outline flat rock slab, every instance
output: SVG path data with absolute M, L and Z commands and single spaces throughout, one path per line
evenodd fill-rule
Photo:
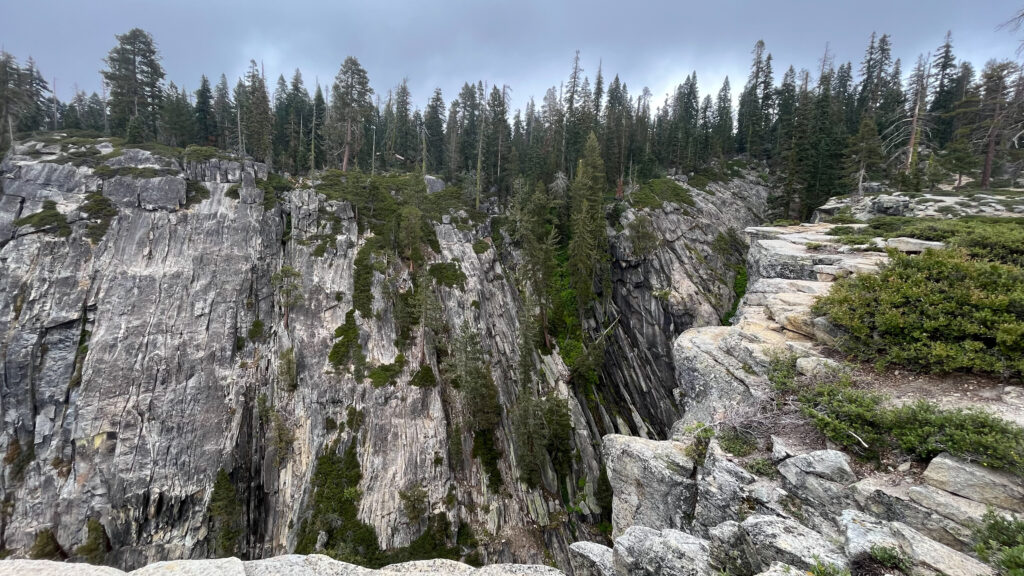
M 947 576 L 993 576 L 997 573 L 989 566 L 973 558 L 926 537 L 912 528 L 899 522 L 892 522 L 890 525 L 893 532 L 900 541 L 903 549 L 917 563 Z
M 933 458 L 922 477 L 930 485 L 975 501 L 1000 507 L 1017 512 L 1024 512 L 1024 480 L 1005 472 L 994 470 L 976 464 L 964 462 L 945 453 Z
M 0 560 L 0 576 L 125 576 L 126 572 L 113 568 L 83 564 L 62 563 L 44 560 Z
M 791 519 L 772 516 L 756 515 L 745 519 L 740 526 L 743 533 L 748 556 L 755 560 L 755 569 L 767 569 L 775 562 L 782 562 L 809 571 L 818 561 L 843 568 L 847 568 L 847 560 L 841 552 L 823 536 Z

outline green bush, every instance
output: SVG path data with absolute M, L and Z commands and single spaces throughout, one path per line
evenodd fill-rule
M 1011 375 L 1024 373 L 1024 271 L 1013 266 L 970 260 L 961 250 L 937 250 L 914 256 L 892 253 L 890 261 L 879 274 L 868 274 L 839 279 L 828 295 L 819 299 L 812 310 L 825 316 L 845 333 L 838 343 L 843 351 L 863 360 L 874 361 L 880 366 L 894 364 L 913 369 L 942 373 L 962 370 Z
M 36 230 L 46 230 L 65 238 L 71 235 L 72 230 L 64 215 L 58 211 L 56 202 L 51 200 L 44 200 L 41 211 L 19 219 L 14 222 L 14 226 L 28 226 Z
M 372 287 L 374 268 L 373 262 L 374 256 L 384 249 L 384 239 L 379 236 L 374 236 L 367 239 L 364 244 L 359 250 L 354 261 L 353 284 L 353 307 L 360 313 L 363 318 L 369 318 L 373 317 L 372 304 L 373 300 Z
M 735 267 L 735 275 L 733 283 L 734 300 L 730 309 L 722 318 L 722 324 L 726 326 L 730 324 L 746 291 L 748 283 L 748 273 L 746 267 L 741 265 Z
M 436 378 L 433 371 L 429 365 L 423 365 L 410 380 L 410 385 L 418 387 L 428 388 L 436 386 Z
M 292 391 L 296 390 L 298 385 L 296 363 L 294 351 L 294 347 L 290 347 L 282 352 L 279 357 L 278 374 L 281 382 L 287 390 Z
M 463 288 L 467 278 L 458 262 L 447 262 L 432 264 L 429 269 L 429 275 L 437 281 L 441 285 L 449 287 L 458 287 Z
M 61 561 L 67 559 L 67 555 L 57 540 L 56 536 L 51 529 L 45 529 L 36 533 L 35 539 L 33 544 L 29 551 L 29 558 L 33 559 L 37 559 Z
M 111 549 L 110 541 L 102 524 L 96 518 L 89 518 L 87 522 L 87 537 L 84 543 L 75 549 L 75 554 L 83 558 L 87 563 L 95 565 L 100 565 L 104 564 L 106 555 Z
M 724 451 L 738 457 L 745 457 L 754 452 L 757 448 L 756 439 L 748 434 L 733 428 L 728 428 L 716 434 L 719 444 Z
M 238 183 L 233 184 L 225 191 L 224 196 L 230 198 L 237 200 L 241 198 L 239 193 L 241 185 Z
M 86 196 L 86 201 L 81 207 L 86 216 L 91 222 L 87 225 L 85 237 L 96 244 L 101 241 L 109 228 L 112 219 L 118 215 L 118 209 L 109 199 L 99 193 L 93 193 Z
M 187 209 L 198 204 L 204 200 L 209 199 L 210 195 L 210 192 L 206 185 L 201 182 L 190 180 L 186 180 L 186 196 L 185 209 Z
M 487 240 L 481 239 L 473 242 L 473 249 L 475 254 L 480 255 L 485 253 L 491 248 L 491 244 Z
M 666 202 L 687 206 L 695 206 L 690 190 L 670 179 L 662 178 L 648 181 L 630 195 L 629 200 L 633 207 L 638 209 L 651 208 L 660 208 Z
M 222 468 L 218 470 L 209 504 L 209 517 L 212 524 L 210 534 L 213 548 L 212 552 L 215 557 L 227 557 L 234 556 L 237 552 L 238 541 L 241 534 L 241 508 L 235 487 L 226 471 Z
M 251 325 L 247 333 L 248 339 L 254 342 L 261 339 L 264 334 L 264 323 L 259 319 L 255 319 Z
M 329 353 L 328 359 L 335 368 L 340 368 L 354 361 L 357 366 L 361 366 L 363 362 L 362 348 L 359 339 L 359 331 L 354 318 L 354 310 L 349 310 L 346 315 L 345 323 L 335 330 L 334 336 L 337 340 L 333 345 Z
M 1024 573 L 1024 521 L 1015 516 L 1008 518 L 989 509 L 984 516 L 981 524 L 974 531 L 975 551 L 981 559 L 991 564 L 1008 576 L 1017 576 Z
M 821 382 L 801 390 L 796 395 L 801 410 L 826 437 L 857 455 L 873 458 L 897 449 L 924 462 L 943 452 L 993 468 L 1003 469 L 1018 475 L 1024 475 L 1024 429 L 980 410 L 946 410 L 924 401 L 892 408 L 886 407 L 888 399 L 882 395 L 853 387 L 848 376 L 842 375 L 834 382 Z
M 393 384 L 406 365 L 406 360 L 404 354 L 398 354 L 394 362 L 390 364 L 377 366 L 370 370 L 369 376 L 373 386 L 377 388 Z
M 952 246 L 963 248 L 971 258 L 990 260 L 1018 266 L 1024 266 L 1024 219 L 1012 217 L 967 216 L 959 219 L 933 219 L 914 217 L 879 217 L 871 219 L 864 228 L 837 226 L 828 233 L 839 237 L 842 242 L 849 244 L 863 244 L 864 238 L 879 237 L 889 238 L 898 237 L 911 237 L 923 240 L 945 242 Z

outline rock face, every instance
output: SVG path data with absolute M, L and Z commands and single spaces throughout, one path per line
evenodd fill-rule
M 834 278 L 876 271 L 886 258 L 883 254 L 842 250 L 832 244 L 826 251 L 810 250 L 808 244 L 830 243 L 829 224 L 747 229 L 751 243 L 748 257 L 751 285 L 731 325 L 690 328 L 674 341 L 677 394 L 684 411 L 668 440 L 654 441 L 633 436 L 605 435 L 604 450 L 613 493 L 613 567 L 616 574 L 730 574 L 745 576 L 803 573 L 824 564 L 857 573 L 885 573 L 871 551 L 884 548 L 891 556 L 914 565 L 914 573 L 993 574 L 993 570 L 974 557 L 971 530 L 989 509 L 1008 515 L 1023 503 L 1020 478 L 943 455 L 933 458 L 924 474 L 907 483 L 901 475 L 911 473 L 909 463 L 888 475 L 879 473 L 859 478 L 845 452 L 822 448 L 823 442 L 802 438 L 808 429 L 791 430 L 757 418 L 778 398 L 766 376 L 775 353 L 795 356 L 795 371 L 812 379 L 834 378 L 842 366 L 822 356 L 821 344 L 835 338 L 834 328 L 810 313 L 815 297 L 827 293 Z M 725 435 L 699 441 L 699 430 L 731 431 L 747 422 L 768 427 L 771 441 L 758 458 L 727 454 L 722 445 L 740 453 L 743 449 Z M 607 557 L 607 549 L 600 546 L 601 558 Z M 599 569 L 586 574 L 608 574 Z
M 372 276 L 373 315 L 353 314 L 367 370 L 406 361 L 390 385 L 379 387 L 327 362 L 336 332 L 353 308 L 355 258 L 368 239 L 347 202 L 330 201 L 307 185 L 275 196 L 256 185 L 269 174 L 262 164 L 224 159 L 195 162 L 99 143 L 96 150 L 113 154 L 102 169 L 63 161 L 73 148 L 56 145 L 45 158 L 23 144 L 0 167 L 0 451 L 7 455 L 0 491 L 7 511 L 0 529 L 0 548 L 24 557 L 37 535 L 50 532 L 68 552 L 85 542 L 89 520 L 99 520 L 113 548 L 107 561 L 126 570 L 163 560 L 207 557 L 213 541 L 209 507 L 218 470 L 228 473 L 240 510 L 239 556 L 251 560 L 293 551 L 313 498 L 311 484 L 319 456 L 353 447 L 360 470 L 358 519 L 374 529 L 380 548 L 404 548 L 427 530 L 427 520 L 407 518 L 401 492 L 418 487 L 424 492 L 427 512 L 448 520 L 447 542 L 454 544 L 461 525 L 483 536 L 476 551 L 483 562 L 540 562 L 549 558 L 569 569 L 569 543 L 576 537 L 601 537 L 593 526 L 606 515 L 595 495 L 603 459 L 595 439 L 610 432 L 665 438 L 683 408 L 675 393 L 673 339 L 691 326 L 717 322 L 730 305 L 739 249 L 728 242 L 763 213 L 768 191 L 752 178 L 712 185 L 708 193 L 692 190 L 694 204 L 645 210 L 663 243 L 651 255 L 633 253 L 628 222 L 639 214 L 631 209 L 608 231 L 612 248 L 612 294 L 595 331 L 611 326 L 598 381 L 591 392 L 566 386 L 567 368 L 557 353 L 541 358 L 545 376 L 536 393 L 563 399 L 569 407 L 575 458 L 561 477 L 550 460 L 542 464 L 542 485 L 532 489 L 518 481 L 515 430 L 506 416 L 493 435 L 504 489 L 494 486 L 472 449 L 472 432 L 459 426 L 463 412 L 450 386 L 418 387 L 408 384 L 419 370 L 438 370 L 434 359 L 422 365 L 415 334 L 403 349 L 397 345 L 395 300 L 379 271 Z M 511 413 L 521 389 L 518 378 L 520 296 L 514 280 L 517 255 L 475 250 L 473 243 L 499 233 L 486 221 L 465 225 L 448 216 L 433 224 L 438 241 L 426 264 L 458 262 L 467 279 L 462 286 L 438 287 L 439 318 L 448 331 L 468 323 L 479 333 L 505 415 Z M 271 279 L 284 265 L 299 271 L 303 301 L 286 312 Z M 16 223 L 50 205 L 64 216 L 71 234 Z M 296 369 L 290 383 L 280 376 L 289 353 Z M 110 202 L 112 214 L 93 210 L 97 196 Z M 407 273 L 392 265 L 386 272 L 409 285 Z M 564 519 L 571 514 L 579 531 L 575 536 Z
M 428 576 L 563 576 L 562 572 L 547 566 L 499 564 L 491 565 L 478 569 L 462 563 L 446 560 L 417 561 L 390 565 L 378 570 L 373 570 L 342 562 L 320 555 L 288 555 L 262 560 L 244 562 L 236 558 L 212 560 L 195 560 L 158 562 L 127 573 L 113 568 L 35 560 L 0 560 L 0 576 L 21 576 L 29 574 L 36 576 L 179 576 L 387 576 L 405 574 Z

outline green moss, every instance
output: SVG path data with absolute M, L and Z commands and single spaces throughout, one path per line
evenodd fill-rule
M 691 193 L 683 186 L 670 179 L 663 178 L 649 181 L 630 195 L 630 202 L 632 206 L 639 209 L 646 208 L 659 208 L 666 202 L 687 206 L 696 206 Z
M 14 222 L 15 227 L 28 226 L 36 230 L 43 230 L 54 233 L 61 237 L 65 238 L 71 235 L 72 230 L 64 215 L 58 211 L 56 202 L 49 200 L 45 200 L 42 206 L 42 210 L 31 215 L 19 219 Z
M 454 262 L 448 262 L 432 264 L 429 269 L 429 275 L 437 281 L 441 285 L 449 287 L 456 287 L 464 288 L 465 282 L 467 278 L 459 263 Z

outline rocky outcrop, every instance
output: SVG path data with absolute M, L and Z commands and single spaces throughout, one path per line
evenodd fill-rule
M 812 245 L 831 242 L 827 225 L 805 225 L 796 227 L 747 229 L 751 244 L 747 260 L 752 282 L 731 326 L 696 327 L 681 334 L 674 343 L 677 392 L 684 410 L 669 441 L 652 441 L 635 437 L 605 436 L 605 452 L 614 495 L 614 541 L 612 549 L 617 574 L 703 574 L 702 570 L 746 576 L 808 571 L 821 564 L 860 573 L 880 566 L 873 556 L 881 549 L 927 573 L 962 574 L 993 574 L 993 570 L 974 557 L 972 529 L 989 509 L 1008 515 L 1020 505 L 1020 478 L 945 455 L 934 458 L 922 475 L 912 474 L 909 464 L 889 473 L 857 474 L 848 455 L 823 445 L 807 427 L 788 430 L 793 422 L 774 422 L 770 405 L 779 400 L 766 376 L 775 357 L 793 356 L 796 373 L 814 379 L 835 378 L 842 366 L 823 355 L 822 343 L 831 342 L 837 333 L 824 319 L 814 317 L 810 306 L 838 277 L 876 271 L 886 260 L 885 254 L 855 251 L 831 243 L 823 250 Z M 771 431 L 770 441 L 757 458 L 731 455 L 721 448 L 728 441 L 742 453 L 734 438 L 709 438 L 694 431 L 760 425 Z M 707 551 L 706 566 L 667 544 L 672 541 L 686 542 L 677 549 Z M 631 570 L 643 561 L 656 567 L 649 572 Z M 915 252 L 920 245 L 905 241 L 896 247 Z M 665 571 L 659 561 L 684 558 Z M 645 497 L 664 505 L 659 509 L 645 501 Z M 697 490 L 687 490 L 692 473 Z
M 752 176 L 691 191 L 694 205 L 644 209 L 662 243 L 649 255 L 633 253 L 628 223 L 640 213 L 630 209 L 608 228 L 613 253 L 610 303 L 586 329 L 607 332 L 604 361 L 593 389 L 567 386 L 568 370 L 557 352 L 541 358 L 544 377 L 533 393 L 564 399 L 573 425 L 570 470 L 557 473 L 552 461 L 542 462 L 541 487 L 521 484 L 512 411 L 522 390 L 518 377 L 520 294 L 514 282 L 517 254 L 479 249 L 479 241 L 501 234 L 488 219 L 473 222 L 453 213 L 432 224 L 438 243 L 425 264 L 458 262 L 465 284 L 438 287 L 438 317 L 448 332 L 468 323 L 479 335 L 504 410 L 493 437 L 503 488 L 494 485 L 476 454 L 457 394 L 448 386 L 420 387 L 409 385 L 419 370 L 437 371 L 439 360 L 421 355 L 419 333 L 398 346 L 396 298 L 411 287 L 410 273 L 394 262 L 381 262 L 371 281 L 373 314 L 353 313 L 365 369 L 360 377 L 327 361 L 337 330 L 353 308 L 355 258 L 371 234 L 359 228 L 352 205 L 328 199 L 307 184 L 275 195 L 265 183 L 267 167 L 247 160 L 170 158 L 101 141 L 92 146 L 19 145 L 0 167 L 0 417 L 0 448 L 7 456 L 0 492 L 5 507 L 0 546 L 14 554 L 24 556 L 38 534 L 49 532 L 70 552 L 87 540 L 89 519 L 100 521 L 113 549 L 107 561 L 128 570 L 161 560 L 208 557 L 215 535 L 208 508 L 219 469 L 228 473 L 242 520 L 237 554 L 253 560 L 294 550 L 313 499 L 311 485 L 319 457 L 354 447 L 360 473 L 358 519 L 373 528 L 382 549 L 406 547 L 429 528 L 427 518 L 408 518 L 401 493 L 424 494 L 425 513 L 447 521 L 446 542 L 454 544 L 461 527 L 473 528 L 478 545 L 461 549 L 485 561 L 554 562 L 569 569 L 569 544 L 575 537 L 601 538 L 594 525 L 608 515 L 595 496 L 603 460 L 595 438 L 610 432 L 665 438 L 682 407 L 675 394 L 673 338 L 691 326 L 716 322 L 730 305 L 739 246 L 728 240 L 763 213 L 768 191 Z M 286 265 L 298 272 L 302 302 L 285 310 L 271 278 Z M 18 221 L 43 211 L 50 200 L 67 223 L 67 237 L 54 225 L 35 227 Z M 376 387 L 364 375 L 375 368 L 395 366 L 403 360 L 390 385 Z M 283 359 L 291 355 L 294 379 L 282 378 Z M 93 161 L 80 162 L 68 153 L 85 151 Z M 110 208 L 97 209 L 97 196 L 107 199 Z
M 0 576 L 21 576 L 27 574 L 38 576 L 163 576 L 390 576 L 404 574 L 428 576 L 559 576 L 563 573 L 549 566 L 529 565 L 497 564 L 479 568 L 448 560 L 417 561 L 390 565 L 377 570 L 373 570 L 342 562 L 320 555 L 287 555 L 256 561 L 242 561 L 236 558 L 209 560 L 194 560 L 158 562 L 127 573 L 113 568 L 35 560 L 10 560 L 0 561 Z

